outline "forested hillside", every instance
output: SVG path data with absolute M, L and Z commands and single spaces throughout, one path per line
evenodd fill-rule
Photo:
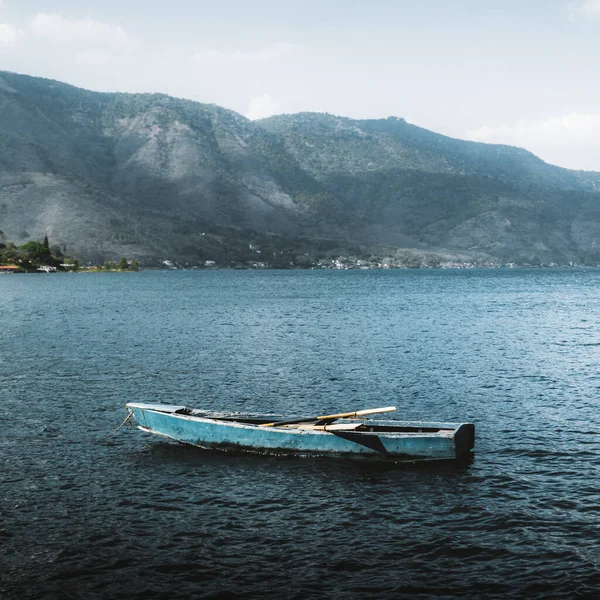
M 168 258 L 187 262 L 252 260 L 252 245 L 269 246 L 269 256 L 290 258 L 326 251 L 386 254 L 400 248 L 450 258 L 526 263 L 600 263 L 600 174 L 565 170 L 547 164 L 525 150 L 456 140 L 410 125 L 401 119 L 355 120 L 324 114 L 283 115 L 256 122 L 223 108 L 159 95 L 94 93 L 45 79 L 0 72 L 0 229 L 18 244 L 50 237 L 67 252 L 92 260 L 129 256 L 152 262 Z

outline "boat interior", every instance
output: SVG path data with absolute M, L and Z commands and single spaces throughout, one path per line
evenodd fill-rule
M 374 421 L 366 419 L 347 419 L 313 420 L 301 423 L 290 423 L 294 418 L 288 418 L 284 421 L 282 415 L 250 415 L 210 412 L 183 407 L 173 412 L 178 414 L 215 419 L 221 421 L 240 423 L 259 426 L 283 420 L 281 425 L 273 425 L 276 427 L 312 429 L 321 429 L 336 423 L 339 429 L 347 428 L 357 432 L 372 433 L 392 433 L 396 432 L 413 433 L 452 433 L 456 428 L 455 424 L 445 423 L 401 423 L 393 421 Z M 298 417 L 298 420 L 307 419 L 304 417 Z

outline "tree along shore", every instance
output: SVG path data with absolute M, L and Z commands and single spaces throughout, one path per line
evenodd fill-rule
M 18 246 L 11 242 L 4 240 L 4 235 L 0 230 L 0 266 L 6 269 L 11 268 L 13 272 L 46 271 L 78 271 L 82 269 L 81 260 L 69 256 L 58 246 L 50 246 L 47 235 L 42 242 L 30 241 Z M 123 257 L 117 262 L 107 260 L 101 265 L 85 269 L 93 271 L 138 271 L 140 267 L 139 263 L 136 259 L 129 261 Z

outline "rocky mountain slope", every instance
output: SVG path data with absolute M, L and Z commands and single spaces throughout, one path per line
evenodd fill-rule
M 444 255 L 517 262 L 600 262 L 600 175 L 557 168 L 520 149 L 455 140 L 408 124 L 403 119 L 355 120 L 324 114 L 281 115 L 254 123 L 230 110 L 161 95 L 107 94 L 86 91 L 53 81 L 0 72 L 0 228 L 7 238 L 19 243 L 48 236 L 52 241 L 85 258 L 96 260 L 124 255 L 149 260 L 167 258 L 191 261 L 227 257 L 229 252 L 257 236 L 276 235 L 280 241 L 302 237 L 309 246 L 329 239 L 343 245 L 388 246 L 434 252 Z

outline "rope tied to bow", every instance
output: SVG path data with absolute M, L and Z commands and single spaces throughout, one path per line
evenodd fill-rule
M 100 439 L 102 440 L 101 441 L 105 440 L 111 437 L 117 433 L 124 425 L 128 423 L 130 428 L 131 428 L 131 426 L 130 419 L 134 416 L 132 411 L 131 413 L 131 410 L 125 419 L 117 428 L 117 429 L 105 437 Z

